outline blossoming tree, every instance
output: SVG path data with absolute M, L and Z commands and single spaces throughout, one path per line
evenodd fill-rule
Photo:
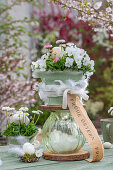
M 102 27 L 109 31 L 111 34 L 112 37 L 113 35 L 113 2 L 112 0 L 98 1 L 98 2 L 95 0 L 90 1 L 84 0 L 53 0 L 49 0 L 50 2 L 52 1 L 62 6 L 63 7 L 69 8 L 71 10 L 76 10 L 78 13 L 78 15 L 76 15 L 76 18 L 80 20 L 81 18 L 84 21 L 88 21 L 95 29 L 96 31 L 96 27 Z
M 26 16 L 24 19 L 20 20 L 14 20 L 10 13 L 13 7 L 20 5 L 24 2 L 25 3 L 29 3 L 33 5 L 36 5 L 37 1 L 25 0 L 14 0 L 12 1 L 6 1 L 6 3 L 4 3 L 0 2 L 0 36 L 1 34 L 0 43 L 0 104 L 1 108 L 0 107 L 0 120 L 1 120 L 0 124 L 4 125 L 4 120 L 6 120 L 5 115 L 4 115 L 2 110 L 1 110 L 2 107 L 7 105 L 11 106 L 22 103 L 22 102 L 27 104 L 34 103 L 35 101 L 34 96 L 34 92 L 32 89 L 33 82 L 28 77 L 26 72 L 24 72 L 24 69 L 26 61 L 26 57 L 23 50 L 21 49 L 26 48 L 26 42 L 22 41 L 21 37 L 26 33 L 29 33 L 24 25 L 23 27 L 24 23 L 29 24 L 38 22 L 31 17 L 29 20 Z

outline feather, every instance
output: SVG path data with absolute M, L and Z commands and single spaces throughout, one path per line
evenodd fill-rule
M 0 167 L 3 163 L 1 159 L 0 158 Z
M 17 137 L 17 139 L 18 143 L 22 145 L 27 142 L 28 142 L 28 140 L 25 136 L 21 136 L 21 135 Z
M 14 147 L 9 149 L 9 153 L 13 153 L 19 155 L 20 156 L 24 156 L 25 153 L 24 152 L 22 148 L 18 147 Z

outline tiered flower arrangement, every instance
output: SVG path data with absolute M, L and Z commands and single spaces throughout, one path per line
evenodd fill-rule
M 39 58 L 36 62 L 32 62 L 32 69 L 34 72 L 34 77 L 35 75 L 35 70 L 36 72 L 49 71 L 62 71 L 66 70 L 75 71 L 83 71 L 83 74 L 88 76 L 94 72 L 94 61 L 90 59 L 86 51 L 77 47 L 76 46 L 74 43 L 66 43 L 65 40 L 57 40 L 56 42 L 57 46 L 52 48 L 52 45 L 45 45 L 44 48 L 48 48 L 49 49 L 47 53 L 43 55 L 42 56 L 40 60 Z

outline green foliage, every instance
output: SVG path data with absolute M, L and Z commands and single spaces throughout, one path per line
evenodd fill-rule
M 29 108 L 29 112 L 31 116 L 34 117 L 34 122 L 36 122 L 36 120 L 37 120 L 38 116 L 37 114 L 34 114 L 32 113 L 33 110 L 40 110 L 40 105 L 42 105 L 44 103 L 41 100 L 38 100 L 38 102 L 37 103 L 35 103 L 35 105 L 32 107 Z M 40 116 L 36 124 L 38 127 L 39 125 L 43 126 L 48 117 L 48 118 L 51 112 L 50 111 L 43 111 L 43 114 L 40 114 Z M 35 116 L 35 117 L 34 116 Z
M 68 57 L 73 59 L 75 57 L 73 55 L 71 56 L 66 55 L 68 54 L 63 55 L 63 57 L 59 57 L 59 60 L 57 62 L 53 62 L 53 57 L 51 55 L 50 53 L 50 55 L 46 61 L 46 71 L 50 70 L 55 71 L 62 71 L 68 69 L 69 69 L 69 68 L 65 66 L 66 58 Z M 86 66 L 83 64 L 83 60 L 82 58 L 81 64 L 81 68 L 78 68 L 77 63 L 74 61 L 72 66 L 71 67 L 72 70 L 83 71 L 83 73 L 88 72 L 93 72 L 96 70 L 92 70 L 90 66 L 91 65 Z M 86 57 L 85 55 L 84 58 Z
M 97 88 L 97 92 L 99 93 L 97 97 L 96 98 L 96 99 L 100 99 L 103 100 L 105 105 L 106 111 L 111 107 L 113 106 L 113 61 L 111 61 L 110 67 L 107 67 L 104 72 L 103 79 L 104 77 L 103 81 L 104 80 L 103 84 L 101 84 L 101 86 Z
M 32 136 L 38 129 L 35 125 L 34 123 L 29 123 L 27 126 L 25 123 L 21 125 L 16 125 L 14 122 L 10 124 L 2 134 L 4 136 L 20 136 L 18 135 L 27 136 Z
M 36 155 L 35 153 L 30 155 L 31 154 L 25 153 L 24 156 L 21 157 L 21 160 L 25 162 L 35 162 L 39 159 Z
M 24 156 L 24 158 L 28 159 L 33 158 L 37 157 L 36 156 L 35 153 L 30 155 L 31 154 L 25 153 Z

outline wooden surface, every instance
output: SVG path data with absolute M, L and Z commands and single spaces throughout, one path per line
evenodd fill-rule
M 63 109 L 62 106 L 57 105 L 59 106 L 55 105 L 50 105 L 44 106 L 46 105 L 41 105 L 40 108 L 40 110 L 47 110 L 51 111 L 58 110 L 69 110 L 68 106 L 67 109 Z M 85 103 L 84 105 L 83 105 L 85 109 L 86 107 Z
M 84 160 L 89 158 L 90 154 L 89 152 L 84 150 L 81 150 L 77 152 L 72 154 L 55 154 L 48 152 L 45 151 L 43 154 L 43 158 L 48 160 L 61 161 L 73 161 Z
M 55 105 L 50 105 L 44 106 L 46 105 L 41 105 L 40 108 L 40 110 L 47 110 L 51 111 L 58 110 L 70 110 L 67 108 L 68 109 L 63 109 L 62 106 L 57 105 L 59 106 Z
M 0 159 L 4 160 L 3 161 L 3 165 L 1 167 L 0 165 L 0 170 L 96 170 L 113 170 L 113 148 L 109 149 L 105 149 L 105 153 L 104 157 L 100 162 L 90 163 L 84 160 L 80 161 L 53 161 L 45 160 L 42 158 L 40 158 L 38 162 L 32 163 L 25 163 L 20 161 L 18 157 L 15 157 L 8 153 L 8 146 L 0 146 Z M 83 149 L 86 150 L 90 151 L 90 149 L 87 143 L 86 143 Z

